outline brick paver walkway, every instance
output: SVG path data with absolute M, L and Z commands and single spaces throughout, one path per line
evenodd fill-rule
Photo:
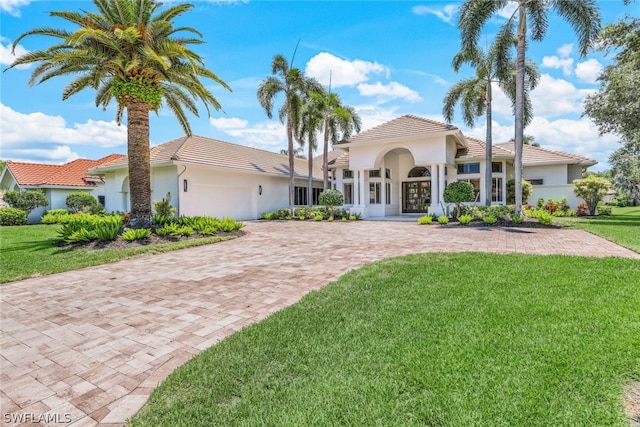
M 308 292 L 321 287 L 348 271 L 375 260 L 410 253 L 441 251 L 455 252 L 476 251 L 501 253 L 562 254 L 589 256 L 616 256 L 640 259 L 640 255 L 580 230 L 473 228 L 449 228 L 394 222 L 318 223 L 309 222 L 249 222 L 245 229 L 249 235 L 231 241 L 156 255 L 142 256 L 110 264 L 1 285 L 0 398 L 3 425 L 28 424 L 34 420 L 43 425 L 91 426 L 100 425 L 121 425 L 142 406 L 153 389 L 178 366 L 237 330 L 297 301 Z

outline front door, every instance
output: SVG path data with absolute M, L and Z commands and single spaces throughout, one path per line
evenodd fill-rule
M 414 181 L 412 182 L 402 182 L 403 190 L 403 213 L 427 213 L 431 202 L 431 181 Z

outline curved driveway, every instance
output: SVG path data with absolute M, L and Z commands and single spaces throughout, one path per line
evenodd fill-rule
M 415 223 L 362 221 L 346 223 L 250 222 L 246 224 L 247 235 L 235 240 L 156 255 L 146 255 L 104 265 L 1 285 L 0 398 L 3 426 L 32 422 L 49 425 L 91 426 L 99 425 L 121 425 L 141 407 L 155 387 L 178 366 L 235 331 L 297 301 L 308 292 L 321 287 L 348 271 L 375 260 L 409 253 L 478 251 L 499 253 L 556 254 L 640 258 L 638 254 L 581 230 L 476 228 L 420 226 Z

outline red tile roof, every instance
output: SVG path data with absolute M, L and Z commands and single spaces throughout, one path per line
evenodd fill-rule
M 125 157 L 124 155 L 116 154 L 112 154 L 103 158 L 97 160 L 83 159 L 78 159 L 63 165 L 55 165 L 8 161 L 6 162 L 6 166 L 17 182 L 21 186 L 39 186 L 43 187 L 52 186 L 67 186 L 92 187 L 96 185 L 92 180 L 98 178 L 87 174 L 88 170 L 99 166 Z

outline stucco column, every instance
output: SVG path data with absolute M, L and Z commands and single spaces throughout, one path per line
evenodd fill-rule
M 360 202 L 358 201 L 360 200 L 359 193 L 359 170 L 354 170 L 353 173 L 353 205 L 354 207 L 359 206 Z
M 444 192 L 446 179 L 445 176 L 445 172 L 446 164 L 440 164 L 439 167 L 439 178 L 438 182 L 439 186 L 439 195 L 438 197 L 440 202 L 441 200 L 444 205 L 444 200 L 443 196 Z
M 435 208 L 439 207 L 438 190 L 438 164 L 430 164 L 431 180 L 431 206 Z
M 365 186 L 365 170 L 359 170 L 360 178 L 360 194 L 361 198 L 360 201 L 360 205 L 362 208 L 363 215 L 364 213 L 364 208 L 366 204 L 366 194 L 367 194 Z

